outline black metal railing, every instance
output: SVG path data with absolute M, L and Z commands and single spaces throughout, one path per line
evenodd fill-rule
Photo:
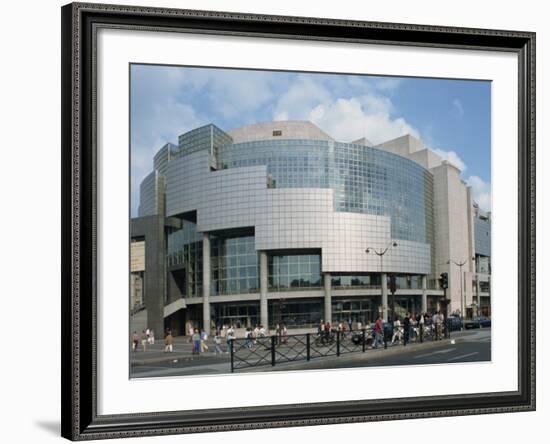
M 228 341 L 231 355 L 231 372 L 240 369 L 301 361 L 308 361 L 312 359 L 354 353 L 363 353 L 370 349 L 381 347 L 386 348 L 398 345 L 406 345 L 412 343 L 420 343 L 445 339 L 450 339 L 452 327 L 446 322 L 439 326 L 432 324 L 410 324 L 407 333 L 403 325 L 394 327 L 390 324 L 385 324 L 382 332 L 377 336 L 371 327 L 360 330 L 325 332 L 321 334 L 310 333 L 291 335 L 277 335 L 253 339 L 249 338 L 241 338 Z

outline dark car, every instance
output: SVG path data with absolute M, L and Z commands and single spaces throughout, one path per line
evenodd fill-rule
M 450 316 L 447 320 L 447 327 L 451 332 L 454 331 L 461 331 L 464 325 L 462 318 L 458 316 Z
M 474 319 L 464 321 L 464 328 L 466 329 L 483 328 L 491 327 L 491 320 L 488 318 L 483 316 L 479 316 L 477 317 L 472 318 Z

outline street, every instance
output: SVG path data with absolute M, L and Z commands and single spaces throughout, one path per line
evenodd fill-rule
M 406 346 L 398 345 L 384 349 L 368 350 L 364 353 L 352 353 L 339 356 L 316 358 L 309 361 L 301 361 L 278 364 L 274 367 L 268 365 L 238 370 L 238 373 L 319 369 L 351 368 L 364 367 L 407 365 L 448 364 L 487 361 L 491 361 L 491 329 L 479 329 L 452 333 L 452 339 L 434 342 L 413 343 Z M 174 350 L 181 349 L 180 353 L 167 354 L 162 352 L 162 346 L 156 346 L 152 351 L 132 353 L 131 376 L 136 378 L 174 376 L 218 374 L 230 374 L 230 355 L 225 353 L 216 355 L 210 351 L 197 357 L 192 355 L 188 349 L 190 345 L 181 342 Z

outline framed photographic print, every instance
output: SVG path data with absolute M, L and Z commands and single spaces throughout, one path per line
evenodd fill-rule
M 122 6 L 72 3 L 62 8 L 62 260 L 62 435 L 77 440 L 520 411 L 535 409 L 535 37 L 534 33 Z

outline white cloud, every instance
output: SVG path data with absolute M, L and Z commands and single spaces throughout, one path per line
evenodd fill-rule
M 464 115 L 464 110 L 462 102 L 459 99 L 455 98 L 452 102 L 453 105 L 456 111 L 458 117 L 462 118 Z
M 491 185 L 489 182 L 485 182 L 484 180 L 477 176 L 470 176 L 466 181 L 472 188 L 474 201 L 478 203 L 479 207 L 483 210 L 487 211 L 491 211 Z
M 274 120 L 300 120 L 307 119 L 308 115 L 315 106 L 319 103 L 329 102 L 331 99 L 331 95 L 328 89 L 319 82 L 314 81 L 310 76 L 300 75 L 290 86 L 286 92 L 277 100 L 273 114 Z
M 455 151 L 448 151 L 440 149 L 433 149 L 434 152 L 447 161 L 458 168 L 463 173 L 467 168 L 465 163 L 459 156 Z
M 350 141 L 365 137 L 376 144 L 407 134 L 419 137 L 418 131 L 401 118 L 393 119 L 390 115 L 391 103 L 388 99 L 369 95 L 360 98 L 340 99 L 319 105 L 311 110 L 307 118 L 317 125 L 337 140 L 344 141 Z
M 368 93 L 359 96 L 343 98 L 334 97 L 326 86 L 313 80 L 308 76 L 300 76 L 281 97 L 276 104 L 273 115 L 274 120 L 310 120 L 338 141 L 350 141 L 365 137 L 376 144 L 407 134 L 419 137 L 419 132 L 403 118 L 395 118 L 391 116 L 394 109 L 391 99 L 376 93 Z

